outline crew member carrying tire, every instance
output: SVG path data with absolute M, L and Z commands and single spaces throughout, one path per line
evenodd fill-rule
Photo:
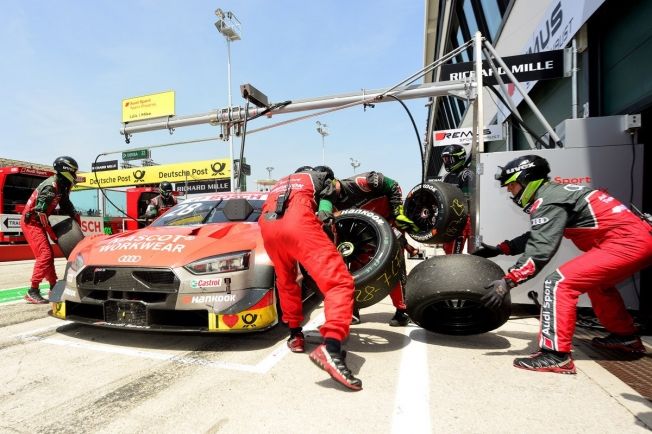
M 159 194 L 150 200 L 145 212 L 145 217 L 148 222 L 149 223 L 169 209 L 177 204 L 177 200 L 172 193 L 173 189 L 172 184 L 167 181 L 162 181 L 159 186 Z
M 337 381 L 352 390 L 361 390 L 362 382 L 352 374 L 345 362 L 345 356 L 340 343 L 348 337 L 353 305 L 354 282 L 335 246 L 323 230 L 322 223 L 332 224 L 332 201 L 336 197 L 332 173 L 319 172 L 302 167 L 298 172 L 287 176 L 278 181 L 271 190 L 263 207 L 259 223 L 265 248 L 275 268 L 277 289 L 284 320 L 291 330 L 288 345 L 293 352 L 304 352 L 305 339 L 301 327 L 303 321 L 301 288 L 297 283 L 297 262 L 301 264 L 314 280 L 324 296 L 325 323 L 319 329 L 324 339 L 324 344 L 318 346 L 310 355 L 310 359 Z M 319 218 L 314 214 L 318 210 Z
M 484 257 L 492 257 L 500 254 L 521 255 L 515 264 L 503 278 L 492 282 L 486 286 L 489 290 L 483 298 L 488 307 L 500 306 L 505 295 L 514 287 L 534 277 L 554 256 L 564 235 L 585 253 L 565 263 L 544 279 L 539 341 L 540 351 L 529 357 L 514 359 L 514 367 L 536 371 L 572 374 L 576 372 L 571 353 L 572 338 L 576 321 L 576 306 L 580 295 L 587 292 L 599 321 L 611 333 L 606 337 L 592 339 L 593 346 L 637 353 L 646 352 L 636 328 L 615 285 L 639 270 L 652 264 L 652 234 L 649 226 L 618 201 L 605 192 L 578 185 L 549 182 L 550 166 L 544 158 L 534 155 L 526 155 L 510 161 L 497 173 L 496 178 L 512 195 L 512 200 L 528 214 L 531 221 L 530 232 L 494 247 L 485 245 L 473 254 Z
M 403 248 L 409 251 L 415 250 L 407 242 L 403 233 L 405 230 L 412 231 L 419 231 L 418 227 L 403 212 L 401 188 L 397 182 L 379 172 L 372 171 L 344 179 L 335 180 L 335 185 L 337 196 L 333 204 L 336 209 L 341 210 L 352 208 L 360 208 L 372 211 L 387 219 L 390 224 L 399 229 L 400 233 L 399 242 Z M 390 326 L 405 326 L 409 324 L 409 319 L 404 299 L 404 288 L 406 273 L 404 268 L 402 278 L 390 292 L 391 299 L 396 311 L 389 323 Z M 352 324 L 360 324 L 360 314 L 358 309 L 354 309 Z M 314 170 L 318 170 L 321 166 L 317 166 Z
M 47 280 L 51 289 L 56 284 L 57 278 L 54 262 L 54 254 L 47 235 L 56 243 L 57 238 L 51 228 L 48 218 L 59 205 L 59 214 L 67 214 L 79 224 L 80 217 L 69 198 L 70 190 L 75 183 L 78 164 L 74 159 L 68 156 L 61 156 L 54 161 L 53 166 L 56 173 L 42 182 L 34 191 L 27 202 L 20 221 L 21 229 L 36 259 L 33 270 L 30 287 L 24 298 L 28 303 L 37 304 L 44 304 L 48 301 L 42 297 L 39 290 L 40 281 Z
M 466 163 L 467 155 L 463 145 L 447 145 L 442 151 L 441 157 L 446 171 L 448 172 L 443 179 L 443 182 L 455 185 L 462 190 L 467 200 L 467 210 L 470 192 L 469 185 L 473 178 L 473 172 L 468 168 Z M 443 248 L 446 254 L 461 254 L 470 235 L 470 217 L 468 217 L 462 233 L 453 240 L 444 243 Z

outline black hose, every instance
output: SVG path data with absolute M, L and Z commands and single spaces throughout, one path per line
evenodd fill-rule
M 116 205 L 114 202 L 109 199 L 104 190 L 101 186 L 97 175 L 97 171 L 93 171 L 98 189 L 107 201 L 117 210 L 126 217 L 134 221 L 138 222 L 138 219 L 130 216 Z M 93 165 L 97 165 L 97 162 L 100 156 L 105 154 L 98 154 L 96 157 Z M 103 211 L 106 217 L 106 210 Z M 98 199 L 99 202 L 99 196 Z
M 419 147 L 421 159 L 421 184 L 425 183 L 425 173 L 424 169 L 425 163 L 424 151 L 423 147 L 415 121 L 410 111 L 404 102 L 395 96 L 391 94 L 387 94 L 386 97 L 390 97 L 394 99 L 400 103 L 403 107 L 407 113 L 412 123 L 415 133 L 417 137 Z

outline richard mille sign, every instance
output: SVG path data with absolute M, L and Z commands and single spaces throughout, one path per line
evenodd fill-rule
M 519 81 L 543 80 L 548 79 L 560 78 L 565 75 L 564 60 L 564 50 L 555 50 L 507 57 L 503 57 L 504 62 L 509 69 Z M 442 80 L 463 80 L 469 77 L 474 69 L 474 62 L 463 62 L 465 63 L 447 64 L 442 66 Z M 486 61 L 483 61 L 482 73 L 483 75 L 483 85 L 494 85 L 498 84 L 493 70 Z M 497 65 L 497 71 L 504 83 L 509 81 L 503 68 Z

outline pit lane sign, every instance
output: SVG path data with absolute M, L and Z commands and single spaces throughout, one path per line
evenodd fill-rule
M 137 167 L 126 169 L 89 173 L 80 173 L 77 177 L 83 176 L 85 180 L 76 184 L 73 190 L 80 190 L 100 187 L 105 188 L 143 185 L 148 184 L 157 184 L 164 180 L 171 182 L 188 182 L 211 179 L 223 179 L 230 178 L 231 166 L 229 159 L 220 159 L 174 164 Z
M 17 232 L 21 231 L 20 226 L 20 221 L 21 215 L 11 214 L 0 214 L 0 232 Z

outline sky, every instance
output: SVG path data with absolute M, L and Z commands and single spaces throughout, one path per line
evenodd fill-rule
M 245 105 L 239 91 L 240 84 L 250 83 L 267 95 L 272 102 L 322 97 L 373 89 L 389 88 L 423 68 L 424 32 L 424 0 L 238 0 L 128 0 L 75 0 L 41 1 L 0 0 L 0 48 L 2 63 L 0 70 L 0 118 L 5 123 L 0 140 L 0 157 L 50 165 L 59 155 L 70 155 L 79 162 L 81 171 L 88 171 L 97 154 L 219 135 L 219 127 L 204 125 L 177 128 L 172 136 L 167 130 L 135 134 L 128 145 L 120 133 L 122 99 L 172 90 L 176 91 L 176 116 L 198 115 L 228 106 L 227 43 L 214 27 L 216 7 L 233 12 L 241 23 L 242 40 L 231 43 L 231 83 L 233 105 Z M 273 167 L 272 178 L 280 178 L 300 166 L 322 164 L 322 136 L 316 131 L 316 120 L 328 125 L 329 135 L 324 138 L 325 163 L 333 168 L 338 178 L 353 176 L 352 158 L 360 162 L 357 172 L 377 170 L 399 182 L 405 194 L 418 183 L 421 175 L 418 141 L 410 119 L 398 102 L 387 102 L 365 110 L 359 106 L 247 135 L 244 155 L 252 170 L 247 189 L 255 190 L 255 180 L 268 178 L 267 167 Z M 152 149 L 153 161 L 163 164 L 229 157 L 229 142 L 217 141 Z M 426 128 L 426 99 L 405 101 L 413 115 L 423 142 Z M 255 119 L 247 125 L 249 130 L 310 113 L 306 112 Z M 239 153 L 240 138 L 234 140 L 235 153 Z M 120 159 L 120 154 L 112 154 L 103 159 Z

